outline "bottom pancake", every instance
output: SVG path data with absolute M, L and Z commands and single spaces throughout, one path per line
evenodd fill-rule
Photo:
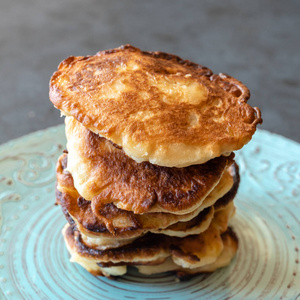
M 70 261 L 75 262 L 79 264 L 93 275 L 110 277 L 115 276 L 121 276 L 127 273 L 127 267 L 130 266 L 137 268 L 140 273 L 149 275 L 166 272 L 174 272 L 181 279 L 202 273 L 212 272 L 219 268 L 227 266 L 235 256 L 238 246 L 238 241 L 234 232 L 229 228 L 224 233 L 220 235 L 222 245 L 222 249 L 218 255 L 214 258 L 212 262 L 201 265 L 203 266 L 192 268 L 185 268 L 175 263 L 172 256 L 166 256 L 164 247 L 160 244 L 162 256 L 157 255 L 153 260 L 146 262 L 147 261 L 141 262 L 137 261 L 118 264 L 108 264 L 98 263 L 97 259 L 93 259 L 83 256 L 78 253 L 78 245 L 76 245 L 76 239 L 72 227 L 68 224 L 63 228 L 63 233 L 67 247 L 71 255 Z M 126 258 L 126 249 L 120 249 L 120 250 Z M 145 251 L 146 247 L 143 247 L 143 251 Z M 155 245 L 154 248 L 158 248 Z
M 183 238 L 158 234 L 148 233 L 134 240 L 130 243 L 126 245 L 111 249 L 100 250 L 95 247 L 86 244 L 80 232 L 74 229 L 68 223 L 64 228 L 63 233 L 67 247 L 71 255 L 71 261 L 78 263 L 94 275 L 111 276 L 118 276 L 127 273 L 127 266 L 136 266 L 141 273 L 151 274 L 169 271 L 182 272 L 179 274 L 196 274 L 202 272 L 212 271 L 229 263 L 236 251 L 237 247 L 237 240 L 234 236 L 234 234 L 227 230 L 228 222 L 234 211 L 233 203 L 229 203 L 224 207 L 218 209 L 208 229 L 200 234 L 187 236 Z

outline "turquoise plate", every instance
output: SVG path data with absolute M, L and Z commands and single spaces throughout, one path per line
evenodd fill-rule
M 228 266 L 213 273 L 196 276 L 189 281 L 181 282 L 176 281 L 174 275 L 167 273 L 154 276 L 142 276 L 131 270 L 127 275 L 115 280 L 92 276 L 77 264 L 71 263 L 61 235 L 61 229 L 66 221 L 59 207 L 54 205 L 55 166 L 57 157 L 65 147 L 65 139 L 63 125 L 34 133 L 0 146 L 0 299 L 140 299 L 244 299 L 300 299 L 299 253 L 300 225 L 300 145 L 280 136 L 259 130 L 250 143 L 237 153 L 236 157 L 240 167 L 242 180 L 236 201 L 237 213 L 232 223 L 239 239 L 239 250 L 233 262 Z

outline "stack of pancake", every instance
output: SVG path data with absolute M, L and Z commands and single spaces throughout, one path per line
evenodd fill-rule
M 239 186 L 239 175 L 233 152 L 249 142 L 261 118 L 259 109 L 248 105 L 249 91 L 242 83 L 225 74 L 213 75 L 211 70 L 173 55 L 160 52 L 147 52 L 128 45 L 105 51 L 87 57 L 70 57 L 61 63 L 50 80 L 50 99 L 65 117 L 67 149 L 58 159 L 56 200 L 61 206 L 68 222 L 62 231 L 73 262 L 77 262 L 94 275 L 115 276 L 126 274 L 128 266 L 133 266 L 146 275 L 173 270 L 179 277 L 205 272 L 210 272 L 229 263 L 237 251 L 238 242 L 234 233 L 227 224 L 236 211 L 232 201 Z

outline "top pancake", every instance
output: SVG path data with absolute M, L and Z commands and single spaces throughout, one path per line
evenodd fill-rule
M 57 108 L 64 114 L 72 116 L 92 131 L 122 147 L 126 154 L 138 162 L 147 161 L 161 166 L 174 167 L 183 167 L 196 164 L 201 164 L 213 158 L 239 149 L 251 139 L 257 124 L 261 122 L 259 109 L 253 108 L 246 103 L 250 96 L 249 91 L 242 83 L 225 74 L 213 75 L 211 70 L 173 55 L 160 52 L 144 52 L 129 45 L 97 53 L 95 56 L 79 57 L 70 57 L 62 62 L 50 80 L 50 99 Z

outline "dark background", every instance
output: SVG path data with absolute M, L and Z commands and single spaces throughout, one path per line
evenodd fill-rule
M 92 55 L 99 51 L 129 43 L 144 50 L 169 52 L 191 60 L 211 68 L 215 73 L 224 72 L 234 76 L 248 86 L 251 92 L 250 105 L 261 107 L 264 123 L 259 127 L 285 136 L 300 142 L 300 1 L 247 1 L 151 0 L 121 0 L 117 1 L 91 0 L 13 0 L 0 3 L 0 144 L 33 131 L 46 128 L 64 122 L 48 99 L 48 82 L 60 61 L 71 55 Z

